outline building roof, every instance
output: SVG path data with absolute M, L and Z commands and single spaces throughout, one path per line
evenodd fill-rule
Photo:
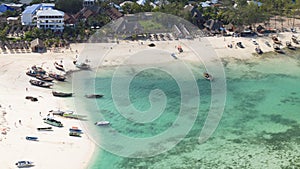
M 13 8 L 20 8 L 25 4 L 19 4 L 11 3 L 7 3 L 9 4 L 4 4 L 6 5 Z
M 43 41 L 38 38 L 37 38 L 32 41 L 31 42 L 31 47 L 45 47 L 44 43 L 43 42 Z
M 0 12 L 2 13 L 7 11 L 8 10 L 13 11 L 14 9 L 4 4 L 3 4 L 1 5 L 0 6 Z
M 57 10 L 49 8 L 50 9 L 45 10 L 41 10 L 37 12 L 37 16 L 64 16 L 64 12 Z
M 113 19 L 114 20 L 115 20 L 123 16 L 123 14 L 118 11 L 118 10 L 114 8 L 110 8 L 106 10 L 106 14 L 110 16 L 109 17 Z
M 24 11 L 23 10 L 22 14 L 34 14 L 36 11 L 37 10 L 42 7 L 42 4 L 33 4 L 33 5 L 26 7 Z

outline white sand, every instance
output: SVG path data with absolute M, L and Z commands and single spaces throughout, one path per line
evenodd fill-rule
M 94 145 L 84 133 L 81 138 L 73 137 L 69 137 L 69 127 L 76 126 L 80 127 L 80 121 L 56 117 L 64 124 L 63 128 L 52 127 L 54 131 L 37 131 L 36 127 L 41 127 L 50 126 L 42 122 L 42 118 L 46 116 L 49 110 L 60 108 L 70 110 L 72 106 L 67 107 L 62 98 L 56 98 L 52 96 L 51 89 L 40 88 L 30 85 L 29 80 L 33 79 L 25 74 L 26 70 L 33 65 L 42 66 L 48 71 L 51 70 L 58 72 L 53 65 L 54 61 L 60 61 L 63 57 L 63 62 L 67 68 L 74 68 L 72 62 L 76 53 L 67 50 L 63 53 L 53 53 L 49 52 L 45 54 L 36 54 L 32 53 L 20 54 L 0 54 L 0 61 L 1 65 L 0 70 L 0 96 L 0 114 L 0 129 L 6 128 L 8 131 L 6 135 L 0 134 L 0 140 L 1 168 L 16 168 L 14 163 L 20 160 L 26 160 L 33 161 L 37 167 L 34 168 L 45 169 L 61 168 L 68 169 L 81 169 L 86 167 L 94 151 Z M 38 142 L 25 140 L 25 136 L 35 136 L 39 138 Z M 27 96 L 33 96 L 38 98 L 38 102 L 32 102 L 24 98 Z M 4 121 L 1 112 L 6 112 Z M 18 123 L 21 119 L 21 124 Z M 39 112 L 41 112 L 41 117 Z
M 174 52 L 178 60 L 194 61 L 198 62 L 209 58 L 209 52 L 205 51 L 206 47 L 216 52 L 218 57 L 234 57 L 242 59 L 257 58 L 253 55 L 255 47 L 250 38 L 216 37 L 211 37 L 203 39 L 153 42 L 157 46 L 153 48 L 146 46 L 152 42 L 144 40 L 143 45 L 139 42 L 132 42 L 122 41 L 118 44 L 72 44 L 72 52 L 68 49 L 63 49 L 64 53 L 56 53 L 50 52 L 43 54 L 24 53 L 10 54 L 0 54 L 0 106 L 0 131 L 5 127 L 8 131 L 6 135 L 0 134 L 0 140 L 1 168 L 14 168 L 15 163 L 19 160 L 29 160 L 35 162 L 36 168 L 43 169 L 63 168 L 66 169 L 80 169 L 85 168 L 92 156 L 95 146 L 84 133 L 82 138 L 76 138 L 68 136 L 68 131 L 69 127 L 74 126 L 80 127 L 80 121 L 58 118 L 66 127 L 58 128 L 53 127 L 54 131 L 50 132 L 38 132 L 35 128 L 46 126 L 43 122 L 39 112 L 42 112 L 42 116 L 46 116 L 49 110 L 60 108 L 69 110 L 73 108 L 62 101 L 64 99 L 53 97 L 50 89 L 47 89 L 31 86 L 28 81 L 32 78 L 25 74 L 26 70 L 33 65 L 42 66 L 48 71 L 52 70 L 56 71 L 53 65 L 54 61 L 60 61 L 63 57 L 63 62 L 67 70 L 76 69 L 72 62 L 77 54 L 79 61 L 90 60 L 90 64 L 94 67 L 103 66 L 115 66 L 125 64 L 140 64 L 169 62 L 171 63 L 177 61 L 170 55 Z M 258 37 L 256 40 L 264 52 L 272 51 L 273 47 L 268 47 L 263 43 L 267 40 L 272 45 L 271 37 Z M 246 49 L 234 48 L 228 48 L 226 44 L 239 42 L 240 40 L 244 45 Z M 286 40 L 291 40 L 292 33 L 278 34 L 284 45 Z M 195 44 L 199 45 L 199 48 L 204 50 L 200 60 L 192 47 Z M 26 141 L 25 136 L 35 136 L 39 137 L 39 142 Z M 25 96 L 33 96 L 38 97 L 39 102 L 32 102 L 25 99 Z M 141 55 L 144 51 L 157 52 L 156 55 L 145 57 Z M 184 52 L 179 54 L 175 46 L 182 45 Z M 3 112 L 7 112 L 4 119 Z M 23 124 L 18 124 L 20 119 Z M 134 55 L 134 59 L 129 60 Z M 28 87 L 28 91 L 24 90 Z

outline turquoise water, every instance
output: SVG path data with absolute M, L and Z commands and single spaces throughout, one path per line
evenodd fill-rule
M 222 60 L 225 70 L 227 85 L 227 92 L 225 110 L 217 129 L 209 140 L 201 145 L 197 142 L 210 106 L 211 100 L 210 92 L 211 88 L 210 83 L 202 78 L 203 64 L 188 64 L 195 77 L 200 95 L 199 110 L 191 129 L 183 139 L 174 147 L 168 151 L 152 157 L 142 158 L 128 158 L 115 155 L 98 147 L 89 168 L 93 169 L 120 168 L 248 168 L 300 168 L 300 59 L 295 53 L 291 55 L 271 55 L 249 60 L 227 59 Z M 135 138 L 144 138 L 156 136 L 170 128 L 179 114 L 181 100 L 180 89 L 174 78 L 167 73 L 154 69 L 147 69 L 137 74 L 132 80 L 128 89 L 131 103 L 134 107 L 142 112 L 152 107 L 149 101 L 149 93 L 156 88 L 163 91 L 166 97 L 166 106 L 164 110 L 159 116 L 149 123 L 135 123 L 131 120 L 123 117 L 117 109 L 112 96 L 112 78 L 115 67 L 98 70 L 96 74 L 95 72 L 78 72 L 75 76 L 77 97 L 75 102 L 77 111 L 84 111 L 89 114 L 89 120 L 84 123 L 91 135 L 98 142 L 105 141 L 106 132 L 116 132 L 104 127 L 95 127 L 92 122 L 106 119 L 111 122 L 111 127 L 121 134 Z M 79 96 L 80 91 L 87 93 L 98 93 L 105 94 L 104 98 L 93 100 L 89 100 Z M 124 72 L 124 76 L 115 76 L 121 83 L 129 72 Z M 125 110 L 129 105 L 122 105 Z M 191 111 L 195 109 L 191 105 Z M 192 95 L 191 100 L 195 100 Z M 122 149 L 123 147 L 115 147 Z

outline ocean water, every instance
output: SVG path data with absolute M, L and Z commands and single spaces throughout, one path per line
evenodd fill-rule
M 159 69 L 151 68 L 135 73 L 139 69 L 134 66 L 120 74 L 114 74 L 116 67 L 106 67 L 93 72 L 87 71 L 81 71 L 73 74 L 73 88 L 75 95 L 76 110 L 89 115 L 88 121 L 83 122 L 84 129 L 89 131 L 89 136 L 98 146 L 93 158 L 88 168 L 92 169 L 165 168 L 239 168 L 268 168 L 272 169 L 281 168 L 300 168 L 300 56 L 296 53 L 289 53 L 285 55 L 279 55 L 270 53 L 260 57 L 254 57 L 248 60 L 243 60 L 231 58 L 222 59 L 226 77 L 226 101 L 222 118 L 215 132 L 206 142 L 199 144 L 198 139 L 211 105 L 211 83 L 203 78 L 204 66 L 200 63 L 186 63 L 195 79 L 186 79 L 184 74 L 180 75 L 186 82 L 195 82 L 198 88 L 189 93 L 187 99 L 183 100 L 182 91 L 177 78 Z M 190 118 L 182 122 L 190 123 L 191 129 L 186 132 L 178 142 L 174 141 L 172 136 L 168 140 L 178 143 L 166 150 L 157 143 L 152 145 L 151 150 L 160 152 L 152 156 L 150 152 L 143 152 L 131 151 L 135 146 L 137 151 L 141 146 L 120 137 L 110 136 L 119 134 L 132 138 L 151 138 L 158 136 L 174 126 L 174 121 L 183 116 Z M 146 123 L 135 122 L 134 117 L 129 114 L 137 109 L 142 117 L 146 115 L 154 107 L 153 111 L 161 112 Z M 91 93 L 100 93 L 105 95 L 100 99 L 86 99 L 83 95 Z M 110 127 L 96 127 L 93 122 L 107 120 L 111 122 Z M 114 84 L 120 85 L 125 92 L 114 93 Z M 128 75 L 134 76 L 128 86 L 124 85 Z M 127 152 L 128 157 L 134 153 L 140 153 L 137 158 L 124 157 Z M 179 113 L 183 106 L 188 107 L 183 115 Z M 126 91 L 129 97 L 130 103 L 126 102 Z M 181 128 L 185 124 L 177 124 Z M 191 113 L 196 110 L 196 116 Z M 163 64 L 158 67 L 168 66 Z M 160 105 L 165 105 L 161 110 Z M 156 111 L 155 107 L 159 107 Z

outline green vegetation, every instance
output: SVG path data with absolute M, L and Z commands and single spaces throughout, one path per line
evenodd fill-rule
M 164 28 L 163 25 L 162 25 L 159 23 L 155 22 L 151 20 L 143 21 L 144 20 L 140 21 L 139 22 L 146 32 L 150 32 L 150 30 L 160 30 Z
M 67 13 L 76 14 L 78 12 L 82 9 L 83 0 L 57 0 L 55 4 L 57 9 L 61 10 Z
M 145 5 L 140 5 L 135 2 L 125 4 L 122 8 L 124 14 L 131 14 L 143 12 L 160 12 L 175 15 L 190 21 L 200 27 L 206 20 L 213 19 L 217 19 L 222 21 L 226 24 L 231 23 L 237 27 L 244 26 L 253 26 L 257 23 L 262 23 L 267 24 L 271 22 L 275 22 L 275 28 L 279 28 L 283 29 L 283 21 L 282 17 L 288 17 L 294 28 L 294 18 L 299 18 L 300 10 L 300 1 L 295 2 L 284 0 L 263 0 L 261 7 L 254 2 L 247 3 L 247 0 L 221 0 L 222 4 L 220 5 L 203 8 L 199 5 L 201 1 L 196 1 L 192 2 L 193 7 L 201 12 L 203 17 L 193 16 L 190 10 L 183 8 L 191 1 L 185 0 L 170 0 L 166 1 L 162 0 L 160 6 L 153 7 L 150 3 L 155 1 L 153 0 L 148 0 Z M 121 0 L 113 0 L 105 2 L 99 1 L 95 4 L 100 8 L 99 12 L 87 18 L 78 19 L 74 27 L 65 27 L 64 32 L 62 33 L 54 33 L 49 30 L 41 30 L 36 28 L 28 30 L 25 34 L 19 37 L 19 39 L 29 41 L 38 38 L 45 40 L 48 46 L 55 45 L 66 42 L 81 42 L 86 40 L 96 31 L 90 27 L 95 26 L 102 27 L 111 21 L 111 18 L 107 15 L 106 10 L 110 8 L 109 2 L 113 2 L 117 4 L 125 2 Z M 83 0 L 54 0 L 56 8 L 70 14 L 75 14 L 82 9 Z M 159 18 L 156 18 L 152 21 L 138 21 L 147 30 L 159 30 L 163 29 L 168 25 L 163 25 L 169 19 L 168 16 L 161 15 Z M 8 40 L 7 36 L 12 27 L 2 23 L 0 26 L 0 40 L 4 41 Z M 20 12 L 8 11 L 1 15 L 5 17 L 12 16 L 16 16 L 20 15 Z M 50 0 L 33 0 L 32 3 L 41 3 L 54 2 Z M 11 2 L 18 2 L 18 0 L 3 0 L 2 2 L 10 3 Z M 24 27 L 20 25 L 14 25 L 19 29 Z

